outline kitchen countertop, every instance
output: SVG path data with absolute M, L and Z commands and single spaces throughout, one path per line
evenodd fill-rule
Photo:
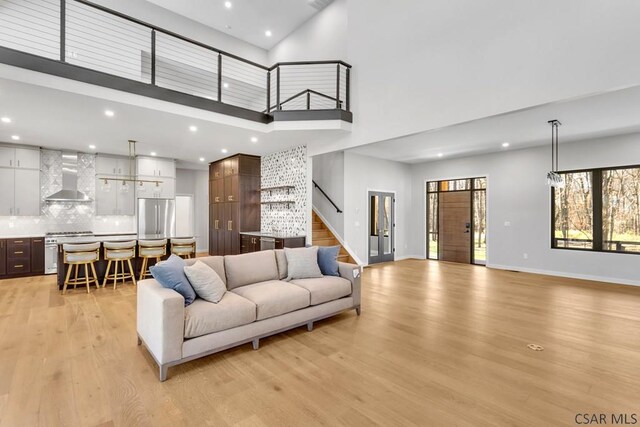
M 43 234 L 26 234 L 22 235 L 16 235 L 4 236 L 0 236 L 0 239 L 18 239 L 23 238 L 21 239 L 30 238 L 43 238 L 46 236 Z
M 291 235 L 284 233 L 277 233 L 273 232 L 269 233 L 257 231 L 252 232 L 240 232 L 241 235 L 245 235 L 257 237 L 261 237 L 281 239 L 298 238 L 305 238 L 305 235 Z
M 56 240 L 58 244 L 78 244 L 100 242 L 116 242 L 134 240 L 149 240 L 162 239 L 191 238 L 195 236 L 174 236 L 156 235 L 158 234 L 150 235 L 124 234 L 101 235 L 73 237 L 60 237 Z

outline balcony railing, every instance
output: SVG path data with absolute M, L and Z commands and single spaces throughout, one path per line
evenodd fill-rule
M 350 65 L 341 61 L 320 61 L 279 63 L 268 67 L 226 52 L 85 0 L 0 0 L 0 46 L 103 73 L 266 114 L 284 110 L 350 110 Z

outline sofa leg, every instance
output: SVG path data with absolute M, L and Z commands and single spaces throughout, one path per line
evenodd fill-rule
M 313 330 L 314 324 L 313 322 L 308 322 L 307 325 L 307 329 L 310 333 Z
M 358 317 L 359 316 L 361 315 L 361 307 L 359 306 L 358 305 L 355 309 Z
M 167 379 L 168 367 L 167 365 L 160 365 L 159 368 L 159 378 L 161 382 L 163 382 Z
M 253 350 L 258 350 L 259 348 L 259 339 L 254 339 L 253 341 L 252 339 L 252 344 Z

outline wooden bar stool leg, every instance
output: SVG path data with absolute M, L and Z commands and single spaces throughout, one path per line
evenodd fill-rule
M 105 287 L 107 282 L 111 266 L 112 262 L 112 260 L 108 260 L 108 262 L 105 274 L 103 281 L 103 285 L 101 286 Z
M 78 272 L 79 264 L 75 264 L 75 268 L 74 281 L 74 289 L 75 291 L 78 281 Z
M 90 293 L 90 283 L 89 279 L 88 266 L 86 262 L 84 265 L 84 268 L 85 280 L 87 291 L 87 293 Z
M 127 261 L 131 277 L 133 284 L 137 286 L 137 283 L 135 278 L 135 274 L 131 263 L 131 259 L 127 259 Z
M 72 265 L 69 265 L 69 268 L 68 268 L 65 280 L 63 287 L 62 294 L 64 295 L 66 292 L 67 286 L 69 282 L 71 275 L 73 267 Z
M 147 258 L 143 258 L 143 260 L 140 272 L 139 280 L 143 280 L 146 269 L 147 262 Z
M 114 271 L 113 284 L 113 289 L 115 290 L 117 287 L 117 282 L 118 268 L 118 264 L 117 259 L 114 264 L 115 272 Z
M 93 277 L 92 281 L 95 281 L 96 287 L 98 290 L 100 287 L 100 285 L 97 276 L 94 264 L 92 261 L 90 264 Z

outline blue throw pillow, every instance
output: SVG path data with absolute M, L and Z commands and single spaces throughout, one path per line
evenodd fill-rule
M 167 260 L 150 267 L 150 271 L 153 277 L 165 288 L 173 289 L 184 297 L 185 302 L 185 306 L 190 305 L 196 297 L 196 294 L 184 272 L 185 263 L 183 259 L 175 255 L 171 255 Z
M 332 247 L 319 246 L 317 258 L 318 258 L 318 264 L 323 275 L 332 276 L 339 276 L 339 271 L 337 258 L 340 251 L 341 246 L 330 246 Z

